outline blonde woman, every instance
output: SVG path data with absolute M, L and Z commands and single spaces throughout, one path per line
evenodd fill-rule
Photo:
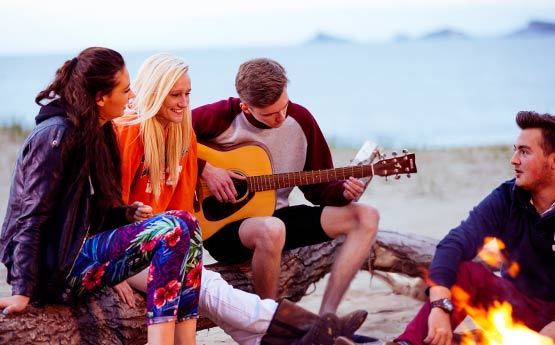
M 135 91 L 136 97 L 132 102 L 129 114 L 119 121 L 118 132 L 122 163 L 122 195 L 124 200 L 131 201 L 138 200 L 151 206 L 154 214 L 173 209 L 193 211 L 192 205 L 197 176 L 196 138 L 191 125 L 191 114 L 189 104 L 189 97 L 191 90 L 191 81 L 188 75 L 188 64 L 181 59 L 170 54 L 157 54 L 147 59 L 141 67 L 136 78 L 131 87 Z
M 197 161 L 196 136 L 192 129 L 189 97 L 191 90 L 191 82 L 188 72 L 188 65 L 182 58 L 169 54 L 163 53 L 151 56 L 143 63 L 134 82 L 131 86 L 136 95 L 132 101 L 126 116 L 118 119 L 117 130 L 122 160 L 122 195 L 126 202 L 136 201 L 142 206 L 135 214 L 135 220 L 142 220 L 167 210 L 193 210 L 194 193 L 197 179 Z M 228 333 L 240 344 L 257 344 L 265 333 L 277 308 L 277 303 L 270 299 L 262 300 L 256 295 L 235 289 L 222 279 L 218 273 L 202 269 L 202 276 L 199 309 L 202 315 L 208 317 Z M 121 298 L 131 306 L 135 305 L 131 287 L 145 292 L 148 272 L 144 271 L 131 279 L 114 287 Z

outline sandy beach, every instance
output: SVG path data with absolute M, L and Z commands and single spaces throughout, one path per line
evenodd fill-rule
M 403 177 L 399 179 L 374 177 L 360 201 L 376 206 L 381 214 L 380 229 L 419 234 L 439 239 L 466 217 L 469 210 L 501 182 L 512 177 L 512 170 L 509 160 L 512 153 L 512 147 L 478 147 L 449 149 L 415 150 L 418 172 L 409 178 Z M 359 332 L 386 340 L 390 340 L 402 331 L 406 323 L 414 316 L 421 302 L 405 296 L 396 295 L 380 279 L 373 277 L 367 272 L 361 271 L 356 277 L 340 306 L 338 314 L 341 315 L 355 309 L 366 309 L 370 314 Z M 0 132 L 0 142 L 4 153 L 0 157 L 0 219 L 4 218 L 13 164 L 22 139 L 15 140 L 4 133 Z M 197 344 L 233 344 L 232 340 L 218 328 L 198 332 Z M 300 302 L 306 308 L 317 312 L 326 283 L 325 279 L 316 284 Z M 336 166 L 345 166 L 356 153 L 357 149 L 334 149 L 333 154 Z M 3 265 L 0 270 L 0 295 L 4 296 L 10 293 L 10 288 L 5 283 L 5 270 Z M 399 151 L 403 148 L 394 148 Z

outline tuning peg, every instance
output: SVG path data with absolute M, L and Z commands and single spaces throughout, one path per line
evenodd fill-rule
M 380 159 L 385 159 L 386 158 L 386 154 L 385 153 L 381 153 L 383 154 L 380 154 Z
M 398 174 L 396 176 L 395 174 L 395 179 L 398 180 L 402 177 Z
M 393 157 L 395 157 L 399 154 L 395 151 L 394 151 L 391 153 Z
M 404 155 L 405 153 L 405 155 L 408 154 L 408 150 L 407 149 L 403 149 L 402 151 Z
M 411 178 L 411 174 L 409 173 L 406 174 L 407 178 Z

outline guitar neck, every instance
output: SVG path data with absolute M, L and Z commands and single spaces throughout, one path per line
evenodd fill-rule
M 248 189 L 255 192 L 258 191 L 273 190 L 283 188 L 306 185 L 331 182 L 348 179 L 351 176 L 357 178 L 372 176 L 373 172 L 372 166 L 368 165 L 357 166 L 337 168 L 321 170 L 265 175 L 253 176 L 247 177 Z

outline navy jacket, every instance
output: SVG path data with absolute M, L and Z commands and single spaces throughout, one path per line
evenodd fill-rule
M 504 183 L 497 188 L 469 213 L 469 217 L 447 235 L 438 245 L 430 269 L 430 277 L 433 282 L 442 286 L 450 287 L 455 283 L 458 265 L 461 261 L 472 260 L 477 254 L 487 237 L 495 237 L 502 241 L 506 247 L 504 251 L 508 262 L 502 266 L 502 276 L 513 283 L 515 287 L 528 296 L 548 301 L 555 301 L 555 253 L 554 249 L 555 219 L 555 210 L 551 210 L 541 217 L 530 202 L 531 196 L 528 192 L 516 186 L 514 179 Z M 508 273 L 508 266 L 516 261 L 520 269 L 516 277 L 511 277 Z

